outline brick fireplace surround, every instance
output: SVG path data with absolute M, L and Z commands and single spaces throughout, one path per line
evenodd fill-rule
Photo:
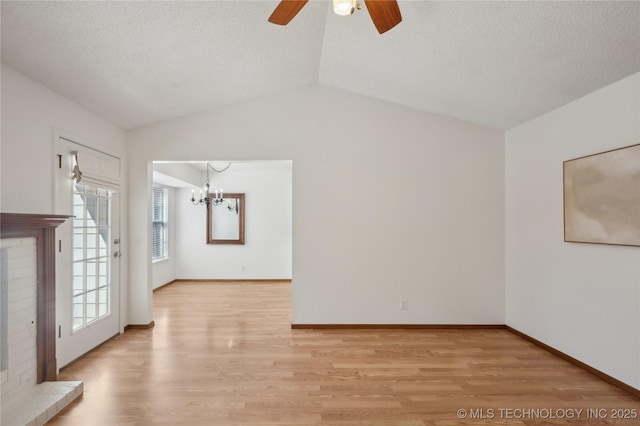
M 3 290 L 4 300 L 2 306 L 7 312 L 3 313 L 5 341 L 3 355 L 9 358 L 3 365 L 2 377 L 1 424 L 14 426 L 43 424 L 82 393 L 83 387 L 82 382 L 57 382 L 55 315 L 55 229 L 70 216 L 28 214 L 0 213 L 0 245 L 5 259 L 3 277 L 7 281 Z M 15 336 L 20 336 L 24 341 L 14 342 Z M 12 324 L 14 317 L 17 322 Z

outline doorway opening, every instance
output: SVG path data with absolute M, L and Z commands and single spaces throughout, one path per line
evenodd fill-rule
M 166 245 L 166 256 L 152 260 L 152 281 L 154 289 L 176 280 L 235 280 L 239 281 L 266 280 L 292 280 L 292 161 L 212 161 L 195 162 L 153 161 L 153 187 L 160 189 L 166 194 L 166 218 L 158 214 L 160 207 L 153 204 L 152 239 Z M 208 176 L 212 200 L 217 194 L 244 194 L 244 244 L 209 244 L 210 239 L 207 233 L 207 209 L 205 203 L 199 203 L 200 198 L 206 198 L 205 184 Z M 226 212 L 232 218 L 241 216 L 232 200 L 225 200 Z M 154 225 L 165 220 L 165 225 Z

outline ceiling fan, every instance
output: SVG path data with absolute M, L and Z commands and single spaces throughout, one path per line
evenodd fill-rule
M 382 34 L 395 26 L 403 20 L 396 0 L 364 0 L 368 11 L 375 26 L 379 33 Z M 269 22 L 280 25 L 287 25 L 306 4 L 309 0 L 281 0 L 268 20 Z M 362 5 L 355 0 L 333 0 L 334 12 L 339 15 L 348 15 L 353 13 L 356 8 L 361 9 Z

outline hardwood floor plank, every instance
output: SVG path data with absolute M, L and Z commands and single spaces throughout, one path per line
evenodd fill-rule
M 293 425 L 366 426 L 529 425 L 583 425 L 640 424 L 640 399 L 559 358 L 504 329 L 356 329 L 291 329 L 291 296 L 289 283 L 216 283 L 178 281 L 154 292 L 154 329 L 142 330 L 134 329 L 114 338 L 60 372 L 59 380 L 84 380 L 85 395 L 50 421 L 50 425 L 117 426 L 173 425 L 260 426 Z M 585 410 L 579 418 L 529 418 L 501 415 L 499 409 L 538 409 Z M 637 411 L 637 419 L 613 419 L 611 413 L 618 408 Z M 604 410 L 608 418 L 586 417 L 587 409 Z M 459 417 L 458 410 L 465 410 L 466 418 Z M 481 418 L 491 410 L 494 418 Z

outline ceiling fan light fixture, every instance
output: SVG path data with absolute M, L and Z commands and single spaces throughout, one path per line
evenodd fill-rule
M 356 0 L 333 0 L 333 7 L 334 11 L 337 15 L 344 16 L 349 15 L 353 13 L 356 5 Z
M 365 5 L 373 23 L 380 35 L 393 28 L 403 20 L 398 5 L 397 0 L 364 0 Z M 268 20 L 269 22 L 280 25 L 287 25 L 308 2 L 310 0 L 281 0 Z M 363 5 L 356 0 L 332 0 L 334 12 L 339 15 L 345 16 L 353 13 L 356 8 L 360 10 Z

